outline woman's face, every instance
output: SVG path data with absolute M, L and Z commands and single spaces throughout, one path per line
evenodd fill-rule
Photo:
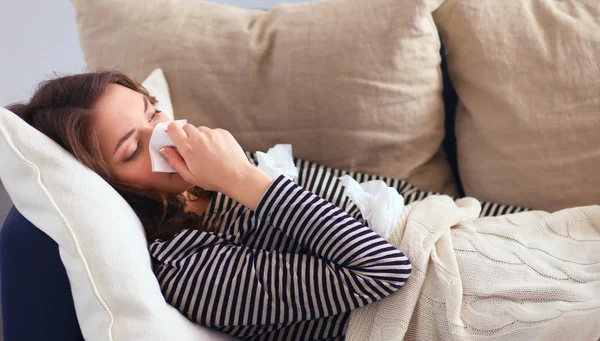
M 148 190 L 157 190 L 162 192 L 179 194 L 193 186 L 185 181 L 178 173 L 156 173 L 151 171 L 151 162 L 148 148 L 151 135 L 155 126 L 159 123 L 171 120 L 164 113 L 158 112 L 145 96 L 128 88 L 115 84 L 111 84 L 95 105 L 95 126 L 102 154 L 105 160 L 112 168 L 113 174 L 119 181 Z

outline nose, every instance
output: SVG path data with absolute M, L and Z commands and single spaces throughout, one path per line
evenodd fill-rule
M 152 134 L 154 129 L 156 126 L 157 125 L 164 122 L 171 121 L 167 118 L 158 118 L 149 123 L 145 128 L 144 126 L 143 133 L 145 135 L 147 135 L 147 139 L 149 140 Z
M 150 140 L 155 127 L 159 124 L 164 122 L 168 122 L 171 121 L 167 116 L 161 115 L 162 116 L 158 117 L 142 128 L 139 133 L 140 133 L 140 138 L 142 142 L 143 142 L 145 146 L 149 146 Z
M 156 125 L 157 124 L 151 124 L 149 125 L 144 128 L 144 132 L 151 135 Z
M 139 135 L 143 145 L 148 146 L 152 134 L 155 126 L 155 124 L 150 124 L 146 126 L 139 130 Z

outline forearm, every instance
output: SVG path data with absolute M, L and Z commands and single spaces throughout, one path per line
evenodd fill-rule
M 207 300 L 206 307 L 191 313 L 191 319 L 208 326 L 219 327 L 235 326 L 242 338 L 250 337 L 257 326 L 311 320 L 349 311 L 387 296 L 403 285 L 410 272 L 410 263 L 402 253 L 375 233 L 340 209 L 313 193 L 306 190 L 284 176 L 270 179 L 261 172 L 251 171 L 228 182 L 223 192 L 233 194 L 231 198 L 254 209 L 234 212 L 237 226 L 253 227 L 257 236 L 271 236 L 273 241 L 285 241 L 289 238 L 302 245 L 302 249 L 277 250 L 267 249 L 269 241 L 245 244 L 244 238 L 234 240 L 221 238 L 220 234 L 206 234 L 193 230 L 187 230 L 174 238 L 151 247 L 151 252 L 161 267 L 156 271 L 167 301 L 176 306 L 191 299 L 191 295 L 183 299 L 179 298 L 181 281 L 188 281 L 184 286 L 195 285 L 197 277 L 212 273 L 209 284 L 196 286 L 203 290 L 196 296 L 203 297 L 212 295 L 216 298 Z M 196 261 L 186 262 L 191 252 L 197 253 Z M 231 312 L 218 315 L 212 314 L 217 309 Z M 270 230 L 276 228 L 285 233 L 285 237 Z M 187 245 L 182 248 L 173 245 Z
M 275 179 L 262 171 L 253 165 L 249 165 L 249 167 L 232 176 L 230 181 L 219 191 L 252 210 L 256 210 L 258 203 Z

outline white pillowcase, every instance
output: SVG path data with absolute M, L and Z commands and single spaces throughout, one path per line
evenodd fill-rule
M 149 76 L 141 83 L 148 91 L 151 95 L 155 97 L 158 101 L 156 105 L 157 109 L 161 111 L 166 115 L 172 120 L 174 120 L 174 113 L 170 95 L 169 87 L 166 78 L 162 69 L 158 68 L 151 72 Z
M 0 107 L 0 177 L 16 207 L 23 216 L 58 243 L 61 258 L 68 274 L 80 327 L 86 340 L 162 341 L 167 340 L 235 340 L 230 336 L 213 331 L 193 323 L 171 306 L 165 302 L 153 272 L 142 225 L 136 215 L 124 199 L 107 183 L 99 176 L 84 166 L 56 143 L 30 126 L 8 110 Z M 170 103 L 168 92 L 153 92 L 168 89 L 164 76 L 159 72 L 149 77 L 156 86 L 149 86 L 150 92 L 164 103 Z

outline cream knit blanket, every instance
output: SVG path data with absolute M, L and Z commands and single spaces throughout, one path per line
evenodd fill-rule
M 470 198 L 461 199 L 455 202 L 448 196 L 430 196 L 423 200 L 406 207 L 397 227 L 389 240 L 407 255 L 413 266 L 408 282 L 397 292 L 375 303 L 353 311 L 351 315 L 346 340 L 353 341 L 380 340 L 455 340 L 459 341 L 478 340 L 538 340 L 577 341 L 600 340 L 600 205 L 568 209 L 551 214 L 539 211 L 525 212 L 500 217 L 478 218 L 481 208 L 477 200 Z

